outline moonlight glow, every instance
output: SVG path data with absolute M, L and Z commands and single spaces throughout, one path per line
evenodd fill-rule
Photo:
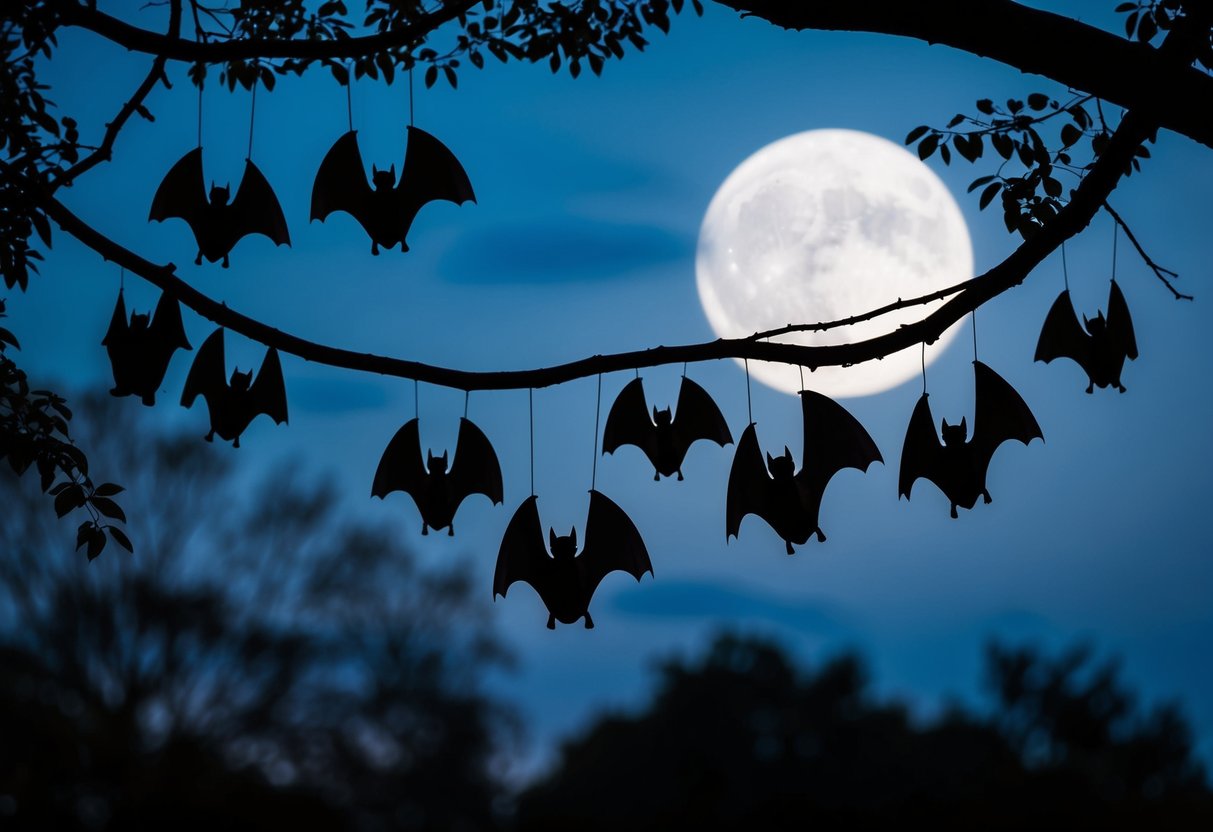
M 710 324 L 720 337 L 742 337 L 788 324 L 835 320 L 951 285 L 973 276 L 973 259 L 968 231 L 957 205 L 941 180 L 911 153 L 880 137 L 856 131 L 833 129 L 803 132 L 772 143 L 749 157 L 729 175 L 712 199 L 700 230 L 696 263 L 698 291 Z M 825 367 L 805 376 L 805 386 L 834 397 L 862 396 L 885 391 L 917 375 L 921 363 L 917 348 L 849 368 Z M 931 312 L 935 305 L 910 309 L 851 327 L 820 333 L 802 333 L 777 339 L 801 344 L 829 344 L 866 339 Z M 793 394 L 801 388 L 798 368 L 751 361 L 751 373 L 767 385 Z M 927 350 L 928 363 L 954 335 L 959 323 Z

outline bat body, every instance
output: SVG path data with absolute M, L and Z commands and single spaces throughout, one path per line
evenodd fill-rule
M 483 494 L 496 505 L 503 501 L 502 477 L 498 460 L 490 442 L 480 429 L 466 418 L 461 418 L 454 462 L 448 469 L 446 452 L 439 458 L 428 452 L 426 462 L 422 463 L 418 418 L 408 422 L 395 434 L 382 455 L 372 486 L 372 496 L 384 498 L 393 491 L 399 490 L 411 495 L 422 517 L 422 535 L 427 534 L 430 528 L 437 530 L 447 527 L 449 536 L 454 534 L 453 522 L 455 514 L 465 498 L 473 494 Z
M 993 454 L 1003 442 L 1014 439 L 1028 445 L 1033 438 L 1043 439 L 1043 434 L 1028 406 L 1014 389 L 991 369 L 979 361 L 975 361 L 975 418 L 971 440 L 967 437 L 968 429 L 964 418 L 958 426 L 942 422 L 943 442 L 936 433 L 926 392 L 919 398 L 911 417 L 903 447 L 899 480 L 899 495 L 909 499 L 914 482 L 920 477 L 933 481 L 951 502 L 951 518 L 958 518 L 957 507 L 972 509 L 980 496 L 987 503 L 992 501 L 986 486 L 987 470 Z
M 177 300 L 163 292 L 153 315 L 133 314 L 128 321 L 123 291 L 120 291 L 110 324 L 102 343 L 110 360 L 115 383 L 110 392 L 113 396 L 138 395 L 144 405 L 155 405 L 155 395 L 163 380 L 172 354 L 178 349 L 192 350 L 185 333 Z
M 372 169 L 372 179 L 368 184 L 355 130 L 341 136 L 326 155 L 317 173 L 312 193 L 311 219 L 324 221 L 331 212 L 345 211 L 359 222 L 372 240 L 372 254 L 378 255 L 380 247 L 387 249 L 399 244 L 402 252 L 408 251 L 406 236 L 419 210 L 431 200 L 447 200 L 458 204 L 475 199 L 471 184 L 462 166 L 448 148 L 430 134 L 412 126 L 408 128 L 408 145 L 400 179 L 396 181 L 395 164 L 388 170 Z
M 741 522 L 745 515 L 754 514 L 766 521 L 785 542 L 787 555 L 794 554 L 793 544 L 804 545 L 815 533 L 820 543 L 826 539 L 819 525 L 820 504 L 827 484 L 834 474 L 846 467 L 866 471 L 872 462 L 883 462 L 880 452 L 868 433 L 851 414 L 830 398 L 815 392 L 800 391 L 804 432 L 804 457 L 801 470 L 797 473 L 792 455 L 785 445 L 783 456 L 763 458 L 753 422 L 747 427 L 738 443 L 728 482 L 726 516 L 726 538 L 738 536 Z
M 1048 363 L 1057 358 L 1070 358 L 1082 367 L 1090 380 L 1086 392 L 1091 395 L 1094 387 L 1116 387 L 1122 394 L 1126 390 L 1120 379 L 1125 360 L 1136 360 L 1138 353 L 1132 321 L 1126 300 L 1114 279 L 1111 283 L 1106 320 L 1101 310 L 1094 319 L 1083 318 L 1086 331 L 1076 317 L 1068 289 L 1062 292 L 1051 307 L 1041 331 L 1034 359 Z
M 208 196 L 203 175 L 202 148 L 198 147 L 188 153 L 171 168 L 155 194 L 148 220 L 162 221 L 174 217 L 186 220 L 194 233 L 199 250 L 195 263 L 200 265 L 204 257 L 210 262 L 221 260 L 224 268 L 229 267 L 229 252 L 242 237 L 252 234 L 264 234 L 277 245 L 290 244 L 288 228 L 279 202 L 265 177 L 251 160 L 246 159 L 245 170 L 234 199 L 229 202 L 230 187 L 217 187 L 213 183 Z
M 669 408 L 661 411 L 654 407 L 651 419 L 644 395 L 644 384 L 639 378 L 629 382 L 620 392 L 607 416 L 606 425 L 602 433 L 602 453 L 611 455 L 622 445 L 634 445 L 642 450 L 653 465 L 653 480 L 676 475 L 682 480 L 682 462 L 692 444 L 699 439 L 707 439 L 723 447 L 733 443 L 733 435 L 711 396 L 697 384 L 684 375 L 678 393 L 678 410 L 672 414 Z
M 256 416 L 264 413 L 280 424 L 288 421 L 285 386 L 277 350 L 269 347 L 254 381 L 252 372 L 244 373 L 234 370 L 229 383 L 226 373 L 223 331 L 220 327 L 203 342 L 187 377 L 180 404 L 189 409 L 199 394 L 206 400 L 211 427 L 205 439 L 211 442 L 216 435 L 240 447 L 240 436 Z
M 612 571 L 621 570 L 640 580 L 645 572 L 653 574 L 651 560 L 638 530 L 621 508 L 599 492 L 591 490 L 583 551 L 577 556 L 576 528 L 567 536 L 558 536 L 549 528 L 550 554 L 544 543 L 535 495 L 527 498 L 515 513 L 504 534 L 498 556 L 494 579 L 494 596 L 504 596 L 515 581 L 524 581 L 534 588 L 549 611 L 548 628 L 554 630 L 556 621 L 571 625 L 584 617 L 586 629 L 594 627 L 588 608 L 593 595 L 603 578 Z

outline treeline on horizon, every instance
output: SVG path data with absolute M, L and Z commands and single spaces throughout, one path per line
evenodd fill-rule
M 904 704 L 876 698 L 859 656 L 847 655 L 805 668 L 774 641 L 725 632 L 695 657 L 670 657 L 657 672 L 650 701 L 635 714 L 601 714 L 562 746 L 551 770 L 519 793 L 504 777 L 526 730 L 513 710 L 486 690 L 485 676 L 510 662 L 460 564 L 439 570 L 417 565 L 392 529 L 337 515 L 335 495 L 296 471 L 281 469 L 248 501 L 235 501 L 231 458 L 194 437 L 160 434 L 123 403 L 96 396 L 81 403 L 88 418 L 78 420 L 94 469 L 121 483 L 137 554 L 111 552 L 89 565 L 33 484 L 0 472 L 0 814 L 0 829 L 587 830 L 882 828 L 919 823 L 942 829 L 1213 829 L 1213 792 L 1194 752 L 1191 728 L 1177 703 L 1142 708 L 1110 662 L 1081 647 L 1053 655 L 994 643 L 987 648 L 982 708 L 954 706 L 930 721 L 914 720 Z

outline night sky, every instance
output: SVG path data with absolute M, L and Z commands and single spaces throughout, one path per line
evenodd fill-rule
M 882 690 L 936 708 L 945 692 L 976 695 L 983 643 L 992 636 L 1055 647 L 1083 640 L 1122 658 L 1125 677 L 1151 701 L 1178 697 L 1194 720 L 1206 760 L 1213 754 L 1213 554 L 1206 532 L 1213 462 L 1213 315 L 1207 283 L 1213 173 L 1208 148 L 1162 132 L 1149 160 L 1111 199 L 1154 258 L 1177 272 L 1196 303 L 1176 302 L 1121 237 L 1116 274 L 1133 313 L 1141 356 L 1122 376 L 1130 392 L 1083 394 L 1087 378 L 1071 362 L 1032 363 L 1038 330 L 1063 281 L 1058 256 L 979 312 L 980 357 L 1016 387 L 1034 410 L 1047 441 L 1004 446 L 990 468 L 992 503 L 950 520 L 946 498 L 924 481 L 909 502 L 897 500 L 896 467 L 920 381 L 845 403 L 875 438 L 888 464 L 839 474 L 825 495 L 821 521 L 830 539 L 786 557 L 780 540 L 756 517 L 745 520 L 740 540 L 724 542 L 724 495 L 731 450 L 699 443 L 688 454 L 685 482 L 652 482 L 652 469 L 635 447 L 599 459 L 596 485 L 632 515 L 649 545 L 657 579 L 609 576 L 592 605 L 597 628 L 545 629 L 546 611 L 528 586 L 491 601 L 491 578 L 500 534 L 528 490 L 527 391 L 472 393 L 468 413 L 496 445 L 505 477 L 505 505 L 472 497 L 457 515 L 457 537 L 420 536 L 420 516 L 404 494 L 371 501 L 370 481 L 384 445 L 415 409 L 413 382 L 335 370 L 282 355 L 292 417 L 288 427 L 258 419 L 235 451 L 250 483 L 286 457 L 340 484 L 350 511 L 391 518 L 425 560 L 469 559 L 500 636 L 518 652 L 518 670 L 494 682 L 530 719 L 536 760 L 553 737 L 578 727 L 593 710 L 642 702 L 654 657 L 698 646 L 722 626 L 772 633 L 808 662 L 854 647 L 866 653 Z M 230 270 L 192 264 L 196 247 L 184 222 L 145 222 L 159 178 L 196 142 L 196 94 L 179 63 L 148 102 L 157 122 L 134 120 L 119 139 L 114 158 L 60 198 L 110 237 L 156 262 L 175 262 L 183 279 L 231 307 L 305 339 L 476 371 L 531 368 L 606 352 L 713 339 L 695 290 L 694 257 L 699 223 L 716 188 L 739 162 L 767 143 L 799 131 L 832 126 L 867 131 L 899 142 L 915 124 L 942 125 L 977 99 L 1067 92 L 1055 84 L 946 48 L 877 36 L 785 32 L 710 5 L 703 19 L 684 14 L 644 52 L 607 65 L 603 78 L 553 76 L 544 65 L 491 65 L 460 74 L 458 90 L 416 84 L 415 123 L 447 144 L 465 164 L 479 203 L 424 208 L 408 237 L 413 251 L 370 257 L 367 237 L 348 215 L 307 224 L 312 177 L 327 148 L 346 130 L 346 91 L 319 69 L 258 96 L 253 157 L 277 191 L 292 231 L 290 250 L 257 236 L 237 245 Z M 60 233 L 41 275 L 7 301 L 23 365 L 35 380 L 77 390 L 111 383 L 102 340 L 118 288 L 119 270 Z M 544 525 L 583 530 L 591 479 L 596 379 L 535 391 L 535 488 Z M 84 32 L 67 31 L 48 76 L 51 98 L 81 122 L 84 142 L 95 138 L 145 72 L 150 58 L 124 52 Z M 363 80 L 353 88 L 353 115 L 366 163 L 401 165 L 409 105 L 407 78 L 389 86 Z M 203 132 L 207 177 L 236 185 L 247 148 L 250 95 L 208 85 Z M 1015 248 L 996 209 L 981 213 L 966 185 L 995 166 L 988 157 L 976 164 L 929 162 L 956 196 L 970 227 L 978 273 Z M 1067 249 L 1072 293 L 1079 313 L 1106 308 L 1113 222 L 1102 213 Z M 935 418 L 972 415 L 972 346 L 966 328 L 928 372 Z M 754 384 L 752 407 L 763 444 L 800 451 L 800 414 L 796 398 Z M 731 361 L 690 366 L 689 373 L 719 401 L 736 438 L 747 424 L 745 374 Z M 463 392 L 420 386 L 422 442 L 437 452 L 454 445 Z M 174 405 L 193 354 L 176 355 L 157 410 L 165 421 L 205 434 L 206 412 Z M 650 403 L 663 406 L 676 398 L 681 365 L 644 371 Z M 1102 2 L 1040 4 L 1117 31 L 1121 20 Z M 262 347 L 228 333 L 227 359 L 245 369 L 261 360 Z M 109 2 L 101 7 L 157 30 L 163 10 Z M 128 276 L 127 307 L 145 312 L 158 298 L 156 289 Z M 195 349 L 215 327 L 186 310 L 185 323 Z M 602 378 L 602 417 L 631 372 Z

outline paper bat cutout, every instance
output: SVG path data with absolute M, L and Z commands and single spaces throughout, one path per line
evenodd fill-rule
M 819 525 L 820 505 L 826 486 L 835 473 L 845 468 L 855 468 L 865 473 L 872 462 L 884 462 L 880 452 L 868 433 L 850 413 L 832 399 L 813 391 L 803 390 L 801 396 L 804 437 L 804 455 L 802 469 L 796 474 L 793 456 L 785 445 L 783 456 L 774 457 L 767 453 L 765 462 L 756 436 L 755 423 L 748 425 L 738 443 L 728 481 L 726 515 L 726 537 L 738 537 L 741 521 L 748 514 L 754 514 L 766 521 L 785 542 L 787 555 L 794 554 L 793 544 L 805 544 L 815 533 L 820 543 L 827 540 Z
M 288 422 L 286 391 L 277 349 L 270 347 L 267 351 L 255 380 L 252 372 L 242 373 L 234 368 L 229 384 L 227 380 L 223 328 L 210 335 L 200 348 L 187 377 L 181 400 L 182 407 L 190 408 L 199 394 L 206 400 L 211 427 L 204 439 L 211 442 L 216 434 L 240 447 L 240 436 L 257 415 L 264 413 L 280 424 Z
M 675 416 L 669 408 L 659 411 L 654 405 L 650 419 L 641 378 L 637 378 L 626 385 L 615 401 L 608 415 L 603 436 L 603 454 L 610 454 L 623 445 L 634 445 L 642 449 L 655 468 L 654 480 L 676 474 L 679 481 L 683 480 L 681 465 L 689 448 L 696 440 L 707 439 L 722 446 L 733 443 L 732 437 L 724 418 L 716 404 L 702 387 L 683 375 Z
M 472 494 L 483 494 L 495 505 L 503 502 L 503 487 L 500 466 L 492 445 L 482 431 L 467 418 L 461 418 L 454 463 L 448 470 L 447 454 L 437 457 L 427 451 L 426 465 L 422 465 L 418 418 L 406 423 L 394 436 L 383 453 L 374 478 L 371 494 L 382 499 L 395 490 L 403 491 L 412 497 L 422 516 L 422 534 L 427 535 L 430 528 L 437 530 L 448 528 L 448 536 L 454 535 L 453 519 L 463 500 Z
M 598 491 L 591 490 L 584 549 L 575 557 L 577 544 L 575 527 L 568 536 L 559 537 L 549 528 L 550 557 L 543 540 L 536 495 L 524 500 L 507 526 L 498 555 L 494 579 L 494 596 L 505 596 L 510 586 L 517 581 L 529 583 L 537 592 L 549 611 L 547 627 L 554 630 L 556 620 L 569 625 L 584 617 L 586 629 L 595 627 L 587 606 L 602 579 L 612 571 L 621 570 L 640 580 L 645 572 L 654 573 L 645 545 L 636 527 L 619 506 Z
M 1114 386 L 1123 394 L 1126 389 L 1119 378 L 1126 359 L 1137 360 L 1138 353 L 1132 321 L 1126 301 L 1114 279 L 1110 288 L 1107 319 L 1100 310 L 1093 320 L 1083 316 L 1086 332 L 1078 323 L 1068 289 L 1060 294 L 1050 309 L 1042 328 L 1034 359 L 1048 363 L 1057 358 L 1070 358 L 1082 367 L 1089 377 L 1086 393 L 1091 394 L 1095 386 L 1102 388 Z
M 983 363 L 974 360 L 975 380 L 975 419 L 972 438 L 966 442 L 968 429 L 964 418 L 959 425 L 949 425 L 945 419 L 942 423 L 943 443 L 936 433 L 926 392 L 920 397 L 911 416 L 903 446 L 899 482 L 899 495 L 909 499 L 914 482 L 920 477 L 934 482 L 951 502 L 951 518 L 958 518 L 957 508 L 973 509 L 979 496 L 988 504 L 992 500 L 986 486 L 986 474 L 992 456 L 1003 442 L 1014 439 L 1026 445 L 1034 438 L 1043 439 L 1042 431 L 1027 405 L 1011 385 Z
M 399 243 L 403 252 L 409 251 L 406 236 L 419 210 L 430 201 L 446 200 L 459 204 L 476 198 L 465 170 L 452 152 L 436 138 L 422 130 L 409 125 L 407 150 L 400 178 L 397 183 L 394 163 L 388 171 L 372 167 L 372 181 L 368 184 L 355 130 L 351 130 L 338 139 L 322 161 L 314 183 L 311 205 L 311 220 L 323 221 L 334 211 L 346 211 L 359 222 L 372 239 L 372 255 L 378 255 L 380 246 L 388 250 Z
M 265 177 L 250 159 L 246 159 L 245 171 L 234 199 L 229 204 L 230 186 L 218 187 L 212 182 L 208 197 L 203 172 L 201 146 L 184 155 L 171 169 L 156 191 L 149 214 L 149 220 L 161 221 L 175 217 L 186 221 L 194 233 L 199 249 L 195 264 L 200 265 L 204 256 L 210 263 L 222 259 L 222 267 L 229 268 L 229 253 L 240 239 L 251 234 L 263 234 L 277 245 L 290 245 L 289 233 L 279 201 Z
M 102 342 L 110 360 L 115 384 L 110 393 L 115 397 L 140 395 L 143 405 L 154 406 L 156 393 L 164 379 L 171 357 L 177 349 L 193 350 L 185 334 L 178 301 L 166 293 L 162 293 L 153 316 L 132 314 L 128 322 L 124 293 L 120 290 L 110 324 Z

